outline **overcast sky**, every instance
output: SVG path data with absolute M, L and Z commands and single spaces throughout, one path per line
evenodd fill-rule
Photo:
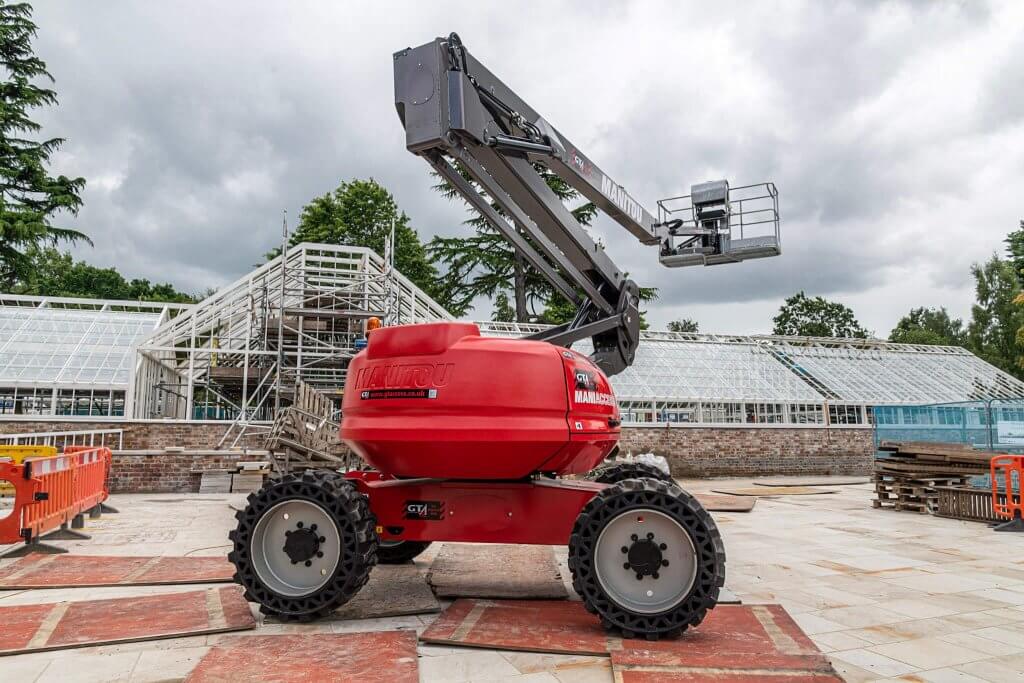
M 404 150 L 404 133 L 393 108 L 392 52 L 456 31 L 476 56 L 651 210 L 661 197 L 685 194 L 692 183 L 726 176 L 736 185 L 771 180 L 779 187 L 784 249 L 779 258 L 710 268 L 664 269 L 652 247 L 644 247 L 608 219 L 595 226 L 613 258 L 641 284 L 658 286 L 661 295 L 648 314 L 655 327 L 687 315 L 712 332 L 767 332 L 782 299 L 800 289 L 842 301 L 875 333 L 883 337 L 911 306 L 943 306 L 966 318 L 973 296 L 969 265 L 990 255 L 1024 215 L 1024 3 L 942 2 L 635 3 L 569 2 L 462 3 L 88 2 L 37 2 L 38 51 L 55 78 L 61 106 L 42 115 L 46 133 L 69 139 L 55 161 L 56 171 L 88 179 L 82 211 L 73 224 L 93 237 L 96 246 L 74 251 L 91 262 L 195 291 L 236 280 L 280 240 L 280 211 L 286 208 L 294 223 L 304 203 L 347 179 L 373 177 L 391 190 L 421 236 L 467 234 L 465 208 L 432 192 L 427 164 Z

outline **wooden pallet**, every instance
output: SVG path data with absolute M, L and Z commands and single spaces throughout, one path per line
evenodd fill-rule
M 967 486 L 950 485 L 937 487 L 939 495 L 938 516 L 961 520 L 991 523 L 1006 521 L 995 514 L 992 503 L 992 489 Z M 1005 504 L 1006 494 L 999 494 L 1000 503 Z

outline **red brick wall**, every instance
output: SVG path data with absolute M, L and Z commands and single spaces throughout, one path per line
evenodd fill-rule
M 692 477 L 833 474 L 865 474 L 869 473 L 874 450 L 871 429 L 675 427 L 623 427 L 621 443 L 623 451 L 637 453 L 650 452 L 667 457 L 676 477 Z M 239 459 L 253 459 L 238 452 L 224 450 L 223 454 L 201 456 L 182 453 L 161 453 L 150 455 L 119 454 L 115 456 L 111 487 L 114 492 L 177 492 L 198 491 L 201 471 L 228 468 Z M 16 433 L 94 429 L 123 429 L 125 450 L 161 449 L 165 447 L 183 447 L 187 449 L 213 449 L 229 427 L 222 423 L 150 422 L 0 422 L 0 433 Z M 246 446 L 262 448 L 262 431 L 247 439 Z
M 651 426 L 623 428 L 620 444 L 623 451 L 635 453 L 652 452 L 668 459 L 674 475 L 678 477 L 698 477 L 825 474 L 862 475 L 869 473 L 874 453 L 873 433 L 871 429 L 857 428 L 828 429 L 822 428 L 724 428 Z

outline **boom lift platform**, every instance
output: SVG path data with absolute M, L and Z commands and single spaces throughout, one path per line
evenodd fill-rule
M 715 605 L 724 579 L 725 550 L 714 521 L 698 502 L 658 469 L 633 463 L 598 467 L 618 446 L 621 418 L 608 378 L 632 364 L 639 341 L 639 288 L 606 255 L 546 184 L 541 169 L 555 173 L 646 245 L 657 246 L 662 264 L 672 267 L 733 262 L 779 254 L 777 193 L 770 183 L 733 189 L 724 181 L 695 185 L 690 196 L 662 201 L 656 218 L 469 53 L 455 34 L 394 54 L 395 102 L 409 151 L 424 158 L 564 296 L 578 306 L 572 321 L 523 339 L 484 338 L 472 323 L 449 322 L 387 327 L 370 331 L 367 346 L 350 363 L 344 395 L 341 437 L 370 467 L 359 471 L 312 470 L 270 481 L 239 514 L 230 556 L 248 598 L 268 613 L 297 620 L 324 615 L 349 599 L 364 585 L 374 564 L 410 561 L 433 541 L 568 544 L 573 584 L 586 606 L 609 630 L 654 639 L 696 626 Z M 589 357 L 568 348 L 588 336 L 594 345 Z

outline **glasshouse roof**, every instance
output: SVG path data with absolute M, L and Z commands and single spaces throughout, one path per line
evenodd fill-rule
M 179 305 L 81 299 L 0 295 L 0 386 L 65 386 L 122 387 L 128 384 L 131 365 L 135 355 L 135 346 L 155 329 L 168 315 L 170 309 L 180 309 Z
M 915 404 L 965 401 L 986 398 L 1015 398 L 1024 396 L 1024 383 L 958 347 L 895 344 L 876 340 L 768 336 L 739 336 L 642 331 L 634 365 L 611 379 L 619 400 L 656 401 L 744 401 L 797 403 L 826 401 L 875 405 L 900 403 Z M 520 336 L 542 330 L 543 326 L 512 323 L 479 323 L 483 335 Z M 591 349 L 586 342 L 573 347 L 584 354 Z

